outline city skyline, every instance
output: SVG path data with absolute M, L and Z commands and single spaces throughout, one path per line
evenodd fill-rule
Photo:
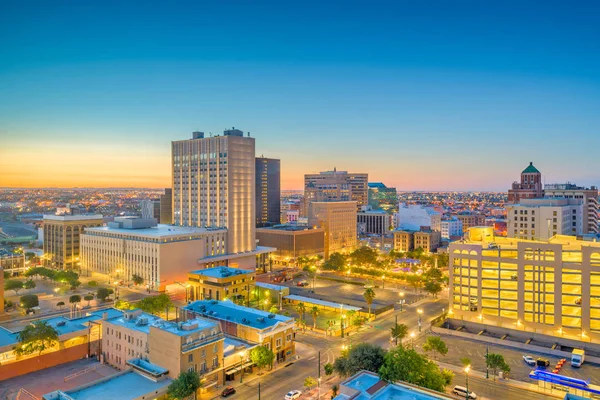
M 600 103 L 599 29 L 593 19 L 596 6 L 573 8 L 545 2 L 543 6 L 510 2 L 483 5 L 465 1 L 451 6 L 438 1 L 435 7 L 405 3 L 381 3 L 380 7 L 348 7 L 308 4 L 299 9 L 284 5 L 238 3 L 232 10 L 215 4 L 188 4 L 173 8 L 129 3 L 117 9 L 61 3 L 29 5 L 7 4 L 0 36 L 8 38 L 0 46 L 0 97 L 10 100 L 0 103 L 0 187 L 170 187 L 170 142 L 187 138 L 194 129 L 218 134 L 234 126 L 256 137 L 258 155 L 281 159 L 282 189 L 302 189 L 304 174 L 334 169 L 369 173 L 369 181 L 381 181 L 400 190 L 506 190 L 531 160 L 540 169 L 546 183 L 571 181 L 587 186 L 600 184 L 599 161 L 580 147 L 598 148 L 600 119 L 596 112 Z

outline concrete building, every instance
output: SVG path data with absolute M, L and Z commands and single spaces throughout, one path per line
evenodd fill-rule
M 398 208 L 398 212 L 395 214 L 396 224 L 395 223 L 396 229 L 403 230 L 412 230 L 416 231 L 421 230 L 422 227 L 427 227 L 432 230 L 437 231 L 441 231 L 441 223 L 442 215 L 432 207 L 424 207 L 420 205 L 410 205 L 405 203 L 401 203 Z
M 449 277 L 450 309 L 456 319 L 488 325 L 493 325 L 554 336 L 560 336 L 594 343 L 600 341 L 600 242 L 582 241 L 573 236 L 558 235 L 545 242 L 497 237 L 490 239 L 496 244 L 491 247 L 489 239 L 451 243 L 449 248 L 450 260 Z M 473 239 L 482 235 L 468 235 Z
M 383 210 L 389 213 L 392 213 L 397 210 L 398 202 L 397 189 L 391 187 L 389 188 L 381 182 L 368 182 L 368 204 L 375 210 Z
M 268 246 L 276 249 L 272 254 L 274 261 L 287 263 L 292 262 L 298 258 L 303 256 L 307 257 L 324 254 L 325 228 L 315 228 L 311 226 L 295 225 L 285 224 L 287 225 L 278 225 L 268 228 L 260 228 L 256 231 L 258 241 L 260 245 Z
M 384 235 L 390 231 L 390 220 L 391 218 L 389 214 L 383 210 L 373 210 L 370 206 L 362 207 L 361 211 L 357 213 L 357 224 L 364 224 L 365 229 L 364 230 L 364 234 L 371 234 Z
M 205 137 L 203 132 L 194 132 L 192 139 L 172 142 L 173 216 L 173 224 L 180 226 L 215 228 L 227 228 L 227 253 L 231 255 L 252 252 L 256 249 L 255 232 L 256 221 L 255 196 L 255 139 L 251 137 L 244 137 L 243 132 L 237 129 L 225 130 L 223 136 Z
M 4 269 L 7 272 L 11 274 L 23 273 L 26 269 L 25 260 L 25 254 L 8 254 L 6 255 L 0 255 L 0 268 Z
M 408 231 L 396 230 L 394 233 L 394 250 L 402 252 L 406 252 L 421 248 L 426 253 L 434 253 L 441 245 L 441 232 L 429 230 L 413 231 Z
M 277 362 L 282 362 L 290 359 L 295 353 L 294 331 L 295 323 L 293 318 L 277 314 L 272 314 L 252 308 L 237 305 L 229 301 L 206 301 L 196 301 L 184 307 L 187 318 L 207 318 L 220 322 L 222 331 L 226 334 L 267 347 L 275 353 Z
M 203 390 L 222 383 L 222 365 L 224 336 L 219 324 L 204 318 L 192 318 L 180 323 L 169 322 L 150 314 L 145 313 L 140 310 L 123 311 L 121 315 L 102 320 L 102 349 L 105 362 L 119 369 L 129 369 L 132 359 L 142 359 L 168 370 L 168 376 L 175 379 L 181 372 L 194 371 L 198 373 L 204 381 Z
M 148 199 L 140 202 L 141 216 L 142 219 L 155 219 L 157 222 L 160 218 L 160 200 L 152 200 Z
M 539 198 L 541 199 L 522 199 L 520 203 L 507 205 L 507 236 L 510 238 L 516 238 L 532 240 L 547 240 L 551 237 L 557 235 L 579 235 L 582 233 L 583 221 L 583 205 L 580 199 L 567 199 L 563 198 L 553 199 Z
M 356 247 L 357 241 L 357 223 L 356 202 L 352 201 L 340 201 L 336 202 L 310 202 L 309 225 L 315 227 L 319 227 L 324 229 L 324 256 L 327 260 L 331 254 L 335 252 L 350 252 Z
M 225 300 L 229 299 L 239 304 L 246 304 L 250 297 L 250 294 L 255 284 L 255 271 L 220 266 L 201 270 L 192 271 L 188 273 L 189 296 L 189 300 Z
M 407 231 L 396 230 L 394 233 L 394 250 L 401 252 L 406 252 L 410 251 L 414 249 L 414 231 Z
M 173 223 L 172 202 L 172 188 L 165 188 L 165 193 L 160 196 L 160 214 L 159 223 L 169 225 Z
M 276 159 L 261 157 L 256 157 L 255 162 L 256 178 L 255 185 L 256 201 L 255 199 L 256 215 L 256 226 L 260 227 L 278 224 L 280 220 L 281 191 L 280 180 L 280 160 Z
M 337 171 L 334 167 L 334 171 L 327 171 L 316 174 L 305 174 L 304 201 L 305 199 L 305 215 L 310 217 L 309 210 L 310 203 L 318 202 L 356 201 L 357 211 L 363 206 L 368 205 L 368 174 L 364 173 L 349 173 L 346 171 Z
M 536 169 L 531 161 L 529 166 L 521 172 L 521 182 L 514 182 L 508 192 L 508 203 L 519 203 L 523 199 L 539 198 L 543 196 L 542 179 L 540 171 Z
M 455 217 L 447 219 L 443 219 L 441 222 L 441 237 L 444 239 L 449 239 L 452 237 L 459 237 L 463 235 L 462 221 Z
M 133 274 L 141 276 L 150 289 L 163 291 L 170 284 L 187 281 L 187 273 L 198 268 L 200 261 L 226 253 L 227 230 L 218 229 L 187 227 L 178 227 L 166 225 L 155 225 L 154 220 L 146 220 L 138 218 L 115 218 L 115 222 L 109 222 L 107 226 L 86 229 L 81 236 L 81 264 L 83 273 L 99 273 L 108 275 L 115 279 L 130 280 Z
M 485 215 L 473 212 L 467 212 L 462 212 L 456 215 L 456 218 L 461 222 L 462 226 L 463 233 L 467 232 L 469 228 L 473 227 L 484 226 L 486 220 Z
M 103 219 L 102 215 L 90 215 L 86 214 L 76 215 L 62 214 L 64 215 L 44 215 L 44 238 L 43 242 L 44 258 L 44 265 L 50 267 L 55 267 L 61 269 L 80 269 L 80 236 L 86 228 L 103 226 Z
M 546 184 L 544 187 L 544 197 L 551 198 L 557 198 L 578 199 L 582 201 L 583 207 L 583 234 L 595 234 L 600 233 L 599 221 L 599 214 L 600 208 L 598 200 L 598 188 L 594 186 L 589 188 L 581 187 L 571 183 L 567 183 L 563 184 Z

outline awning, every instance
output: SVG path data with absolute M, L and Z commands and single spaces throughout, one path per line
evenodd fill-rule
M 241 367 L 239 366 L 235 368 L 227 370 L 226 373 L 227 374 L 234 374 L 238 372 L 243 368 L 246 368 L 254 364 L 252 361 L 248 361 Z

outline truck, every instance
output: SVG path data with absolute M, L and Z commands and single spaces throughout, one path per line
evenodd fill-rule
M 582 349 L 573 349 L 572 353 L 571 364 L 574 367 L 581 367 L 585 359 L 585 351 Z

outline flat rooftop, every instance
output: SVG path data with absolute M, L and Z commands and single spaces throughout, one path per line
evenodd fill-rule
M 166 321 L 159 317 L 137 310 L 131 310 L 123 313 L 119 316 L 108 319 L 107 322 L 133 330 L 148 334 L 151 326 L 179 336 L 186 336 L 192 333 L 209 328 L 217 327 L 217 324 L 211 320 L 198 318 L 186 321 L 182 325 L 181 329 L 177 323 Z M 133 317 L 127 318 L 127 314 L 133 314 Z
M 179 237 L 191 234 L 195 235 L 222 232 L 226 232 L 226 229 L 199 228 L 193 227 L 181 227 L 169 225 L 159 224 L 155 227 L 136 229 L 118 228 L 114 228 L 107 226 L 87 228 L 85 230 L 85 234 L 106 233 L 122 236 L 150 238 L 162 238 Z
M 491 240 L 486 240 L 486 242 L 481 241 L 465 240 L 463 244 L 475 244 L 482 245 L 484 248 L 492 243 L 496 244 L 503 250 L 517 249 L 519 243 L 531 243 L 558 244 L 563 246 L 563 250 L 580 251 L 582 247 L 595 247 L 600 248 L 600 242 L 597 242 L 585 240 L 580 240 L 575 236 L 557 235 L 552 237 L 549 241 L 529 240 L 496 236 Z M 452 242 L 455 244 L 460 244 L 460 242 Z
M 291 232 L 306 231 L 318 232 L 319 231 L 324 231 L 324 228 L 315 228 L 311 226 L 300 224 L 282 224 L 278 225 L 275 225 L 271 227 L 257 228 L 257 231 L 261 231 L 265 232 L 272 231 L 287 231 Z
M 225 266 L 220 266 L 204 269 L 196 270 L 189 272 L 189 274 L 200 275 L 213 278 L 225 278 L 234 276 L 239 275 L 254 274 L 256 271 L 229 267 Z
M 92 220 L 102 220 L 104 215 L 98 214 L 86 214 L 64 215 L 47 214 L 43 216 L 44 220 L 67 221 Z
M 228 357 L 240 351 L 241 348 L 248 350 L 256 346 L 256 344 L 250 343 L 237 338 L 229 337 L 231 336 L 226 336 L 224 340 L 223 349 L 224 357 Z
M 209 318 L 224 320 L 259 329 L 271 328 L 279 323 L 288 323 L 294 319 L 276 314 L 271 314 L 267 312 L 247 307 L 237 305 L 230 301 L 202 300 L 198 300 L 184 307 L 184 309 L 203 315 Z

